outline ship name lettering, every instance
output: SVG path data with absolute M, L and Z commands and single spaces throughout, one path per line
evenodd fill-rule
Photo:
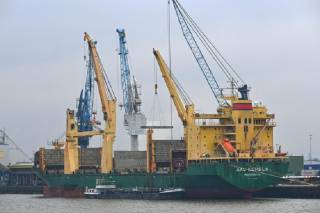
M 265 172 L 269 171 L 269 168 L 259 167 L 251 167 L 247 168 L 243 167 L 237 167 L 236 170 L 236 172 Z

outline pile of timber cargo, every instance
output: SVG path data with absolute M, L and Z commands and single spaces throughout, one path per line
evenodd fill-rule
M 155 148 L 155 162 L 158 169 L 164 171 L 169 171 L 172 164 L 177 169 L 186 167 L 185 145 L 182 140 L 154 140 Z M 114 151 L 114 156 L 113 161 L 114 167 L 114 171 L 119 173 L 140 172 L 145 172 L 147 169 L 147 151 Z M 48 149 L 42 148 L 35 153 L 35 167 L 48 174 L 63 174 L 64 168 L 64 149 Z M 79 158 L 80 168 L 77 173 L 100 173 L 101 152 L 101 148 L 84 148 L 79 150 Z

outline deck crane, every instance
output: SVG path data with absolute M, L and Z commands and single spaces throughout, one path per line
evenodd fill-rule
M 89 51 L 89 55 L 92 61 L 95 78 L 97 85 L 101 102 L 103 117 L 105 124 L 104 129 L 101 129 L 89 131 L 84 131 L 82 132 L 78 131 L 77 120 L 76 122 L 74 110 L 67 109 L 67 117 L 66 140 L 64 152 L 64 174 L 71 174 L 76 173 L 79 168 L 79 158 L 78 139 L 82 137 L 89 137 L 97 135 L 102 135 L 103 139 L 102 143 L 101 160 L 101 173 L 110 173 L 113 168 L 113 144 L 115 136 L 116 120 L 116 98 L 108 78 L 102 64 L 98 53 L 96 49 L 96 43 L 86 32 L 84 35 L 84 39 L 88 44 Z
M 113 145 L 115 137 L 116 125 L 116 97 L 112 88 L 110 82 L 102 64 L 98 53 L 96 49 L 96 42 L 92 40 L 90 36 L 86 32 L 83 40 L 87 41 L 93 62 L 93 66 L 95 74 L 95 78 L 97 85 L 101 102 L 103 117 L 105 124 L 103 136 L 101 159 L 101 173 L 109 173 L 113 168 Z
M 124 118 L 124 125 L 130 136 L 131 151 L 137 151 L 139 147 L 138 139 L 138 135 L 144 134 L 146 132 L 140 127 L 146 125 L 146 119 L 145 115 L 141 111 L 141 100 L 136 79 L 133 77 L 131 80 L 131 75 L 128 60 L 128 50 L 126 46 L 126 35 L 124 29 L 116 29 L 119 37 L 119 51 L 120 61 L 121 79 L 121 83 L 123 95 L 123 104 L 119 105 L 122 107 L 123 106 L 125 111 Z
M 186 145 L 196 143 L 196 137 L 192 136 L 197 134 L 198 129 L 196 125 L 194 116 L 195 114 L 194 109 L 194 105 L 189 97 L 180 85 L 166 64 L 159 51 L 155 49 L 153 52 L 156 59 L 160 68 L 161 73 L 167 87 L 176 109 L 179 117 L 183 125 L 184 129 L 184 136 Z M 188 153 L 188 159 L 195 157 L 191 154 L 195 152 L 188 147 L 187 149 Z
M 234 158 L 240 159 L 261 158 L 276 158 L 273 148 L 273 127 L 276 125 L 270 120 L 274 119 L 274 114 L 269 114 L 266 107 L 261 105 L 253 105 L 248 96 L 249 88 L 213 44 L 199 28 L 177 0 L 172 0 L 183 34 L 191 50 L 219 105 L 216 114 L 195 113 L 194 104 L 187 99 L 184 91 L 164 61 L 159 51 L 154 50 L 154 54 L 157 61 L 175 107 L 184 127 L 184 140 L 186 144 L 187 157 L 188 163 L 196 162 L 202 159 L 220 160 Z M 217 82 L 197 41 L 200 41 L 202 45 L 223 72 L 231 84 L 232 92 L 230 96 L 225 96 Z M 238 93 L 232 89 L 237 89 L 241 96 L 239 98 Z
M 272 152 L 272 149 L 265 149 L 273 146 L 272 131 L 274 124 L 268 120 L 275 118 L 273 114 L 268 114 L 265 106 L 252 106 L 252 101 L 243 99 L 236 96 L 230 97 L 230 105 L 225 107 L 220 107 L 217 114 L 204 114 L 196 113 L 194 105 L 186 94 L 181 85 L 177 80 L 166 64 L 159 51 L 155 50 L 153 52 L 173 102 L 184 128 L 184 139 L 186 146 L 188 161 L 196 161 L 204 158 L 217 159 L 233 157 L 238 158 L 243 158 L 247 159 L 253 157 L 275 157 L 275 153 Z M 255 146 L 255 152 L 252 152 L 252 144 L 256 144 L 259 139 L 259 147 Z
M 173 6 L 175 10 L 181 29 L 185 39 L 205 78 L 212 92 L 220 107 L 225 107 L 230 104 L 226 101 L 232 97 L 227 98 L 223 93 L 222 89 L 219 85 L 199 45 L 200 42 L 204 48 L 209 54 L 223 72 L 229 81 L 231 82 L 232 88 L 237 88 L 241 95 L 241 99 L 248 100 L 248 93 L 249 91 L 247 86 L 242 79 L 236 72 L 230 64 L 222 55 L 215 46 L 208 38 L 198 26 L 195 22 L 179 2 L 178 0 L 172 0 Z
M 78 129 L 79 132 L 86 131 L 92 131 L 93 129 L 93 122 L 92 124 L 93 116 L 92 118 L 93 113 L 94 81 L 93 68 L 92 57 L 89 55 L 87 63 L 87 74 L 85 84 L 85 88 L 81 90 L 81 91 L 78 104 L 76 116 L 77 117 Z M 89 143 L 89 137 L 81 137 L 78 141 L 80 148 L 87 148 L 87 147 Z
M 158 50 L 154 50 L 153 52 L 156 59 L 160 68 L 161 73 L 169 91 L 170 95 L 177 110 L 178 116 L 182 122 L 184 126 L 188 125 L 192 119 L 192 115 L 194 111 L 194 105 L 189 97 L 184 90 L 180 85 L 174 76 L 170 71 L 163 58 Z

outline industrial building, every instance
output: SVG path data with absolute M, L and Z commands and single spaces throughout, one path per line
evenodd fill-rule
M 304 164 L 303 169 L 301 172 L 301 175 L 304 176 L 320 176 L 320 162 L 316 161 L 308 161 L 308 162 Z
M 0 165 L 0 193 L 11 193 L 15 194 L 19 193 L 23 194 L 27 194 L 42 193 L 42 189 L 44 184 L 45 184 L 35 171 L 32 163 L 16 163 L 18 164 L 11 165 L 7 167 Z

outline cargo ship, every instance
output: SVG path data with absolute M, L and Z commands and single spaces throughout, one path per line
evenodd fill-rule
M 183 188 L 186 194 L 185 198 L 191 198 L 195 199 L 206 198 L 245 198 L 250 197 L 252 193 L 278 183 L 280 180 L 279 176 L 284 175 L 287 170 L 287 164 L 279 160 L 274 160 L 268 161 L 264 159 L 256 160 L 253 164 L 247 161 L 223 160 L 209 160 L 194 162 L 190 162 L 185 172 L 175 172 L 164 174 L 158 173 L 136 172 L 132 172 L 125 174 L 121 173 L 101 174 L 74 174 L 70 175 L 60 174 L 43 174 L 41 175 L 48 185 L 44 187 L 44 196 L 53 197 L 83 197 L 86 187 L 95 188 L 97 179 L 113 180 L 119 188 L 134 188 L 136 187 L 152 189 L 161 188 Z
M 35 155 L 35 165 L 47 185 L 44 189 L 44 196 L 83 197 L 86 188 L 95 188 L 97 180 L 102 180 L 112 182 L 120 189 L 132 189 L 137 188 L 147 191 L 160 191 L 164 189 L 183 189 L 185 198 L 199 199 L 204 198 L 229 198 L 250 197 L 252 193 L 272 185 L 276 185 L 287 172 L 288 164 L 286 154 L 274 149 L 273 130 L 275 126 L 274 114 L 269 114 L 266 107 L 259 102 L 253 102 L 249 97 L 249 88 L 216 48 L 199 29 L 196 34 L 190 31 L 199 28 L 185 11 L 177 0 L 172 0 L 183 34 L 215 98 L 218 104 L 217 114 L 195 112 L 195 106 L 162 57 L 158 49 L 153 52 L 161 73 L 184 129 L 183 140 L 153 140 L 153 132 L 164 126 L 140 126 L 146 129 L 147 135 L 146 151 L 135 151 L 113 152 L 116 124 L 116 99 L 107 74 L 104 69 L 96 48 L 97 43 L 85 32 L 85 38 L 89 51 L 89 64 L 88 69 L 92 69 L 99 93 L 102 109 L 103 118 L 105 124 L 103 128 L 99 127 L 95 119 L 89 121 L 93 128 L 85 129 L 80 129 L 74 110 L 67 109 L 66 138 L 63 147 L 58 144 L 55 150 L 41 149 Z M 230 94 L 226 94 L 218 84 L 199 46 L 199 41 L 208 42 L 203 44 L 215 59 L 230 83 Z M 78 139 L 91 137 L 98 135 L 102 136 L 102 147 L 96 149 L 79 147 Z M 197 43 L 194 36 L 200 37 Z M 155 93 L 157 93 L 157 84 L 155 84 Z M 125 48 L 123 54 L 129 53 Z M 125 60 L 121 68 L 125 67 Z
M 36 153 L 35 164 L 47 185 L 44 189 L 44 196 L 84 197 L 85 188 L 95 188 L 97 180 L 103 180 L 112 182 L 120 189 L 132 189 L 137 188 L 149 191 L 163 189 L 183 189 L 184 193 L 183 197 L 187 199 L 214 198 L 238 198 L 249 197 L 255 192 L 278 183 L 288 170 L 288 162 L 284 152 L 274 150 L 273 143 L 274 114 L 267 113 L 267 108 L 260 103 L 253 103 L 247 97 L 246 88 L 241 88 L 245 93 L 240 97 L 234 95 L 229 97 L 230 105 L 218 107 L 218 114 L 203 114 L 195 113 L 193 104 L 182 105 L 182 100 L 175 83 L 159 51 L 154 50 L 154 53 L 167 86 L 176 106 L 180 104 L 184 107 L 180 110 L 177 106 L 178 114 L 184 125 L 184 138 L 180 140 L 153 140 L 153 133 L 160 126 L 144 126 L 147 130 L 147 144 L 146 151 L 114 151 L 110 170 L 103 173 L 103 155 L 105 155 L 103 148 L 80 148 L 75 145 L 75 157 L 68 149 L 68 142 L 70 150 L 74 142 L 68 138 L 68 131 L 73 123 L 67 120 L 67 139 L 64 149 L 41 149 Z M 73 117 L 72 111 L 68 110 L 67 116 Z M 71 172 L 67 168 L 78 168 Z M 69 167 L 64 166 L 69 163 Z M 73 163 L 70 159 L 74 159 Z

